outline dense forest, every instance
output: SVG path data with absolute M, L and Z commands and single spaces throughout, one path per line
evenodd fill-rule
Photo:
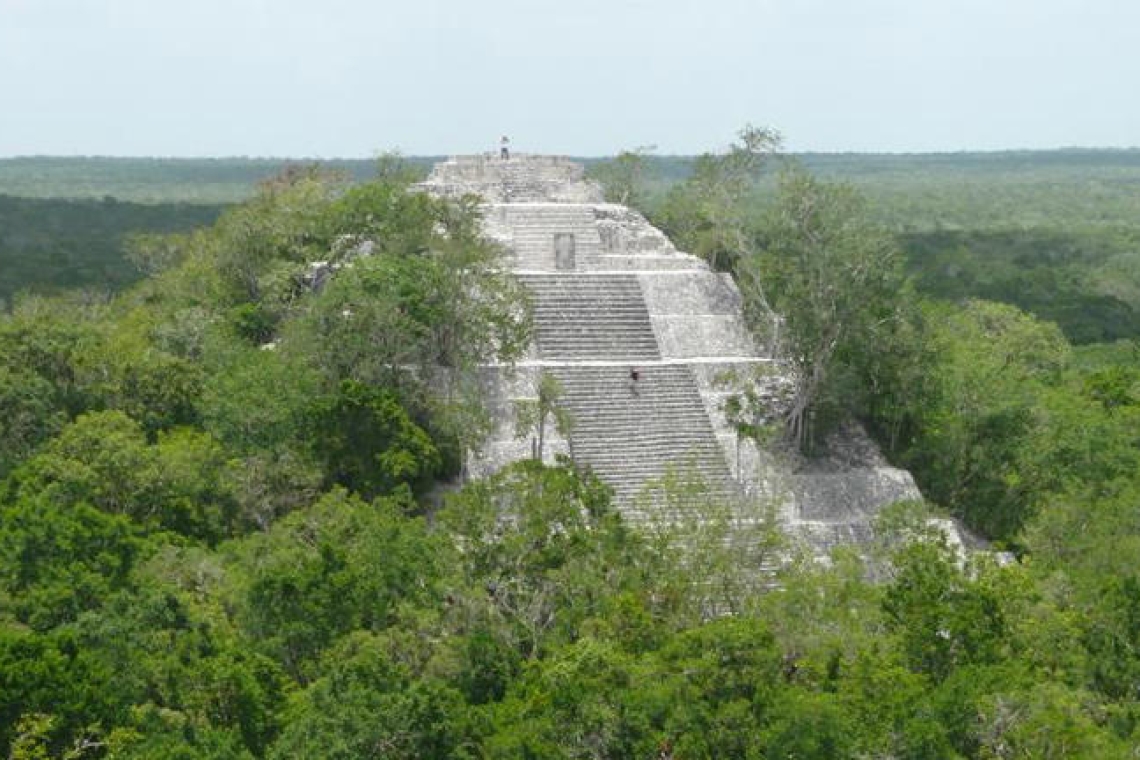
M 781 168 L 774 135 L 746 130 L 730 150 L 689 160 L 673 178 L 652 175 L 660 160 L 633 153 L 593 166 L 611 197 L 639 206 L 682 247 L 735 274 L 759 338 L 780 314 L 784 355 L 801 378 L 796 413 L 781 430 L 741 429 L 775 446 L 826 447 L 827 431 L 854 417 L 870 429 L 893 461 L 912 469 L 930 503 L 896 505 L 884 514 L 872 555 L 840 551 L 826 565 L 809 560 L 772 525 L 751 528 L 785 563 L 763 583 L 739 561 L 714 502 L 703 521 L 639 533 L 624 525 L 604 485 L 566 463 L 521 462 L 486 480 L 462 482 L 462 461 L 487 425 L 474 378 L 479 364 L 517 359 L 530 339 L 526 297 L 479 235 L 477 206 L 406 192 L 415 172 L 387 163 L 367 182 L 312 167 L 279 174 L 204 228 L 132 237 L 130 259 L 146 277 L 118 292 L 20 295 L 0 321 L 0 743 L 10 758 L 552 757 L 583 758 L 1135 758 L 1140 738 L 1140 352 L 1132 329 L 1135 183 L 1112 185 L 1100 219 L 1075 178 L 1100 169 L 1011 155 L 996 162 L 946 159 L 965 180 L 910 169 L 903 158 L 857 175 L 836 158 Z M 951 513 L 1016 559 L 961 558 L 924 519 Z M 1034 173 L 1056 171 L 1073 180 L 1035 189 Z M 324 283 L 312 275 L 318 259 L 338 270 Z M 1108 162 L 1104 172 L 1132 176 L 1130 164 Z M 700 484 L 666 481 L 658 489 L 699 489 Z
M 42 199 L 0 195 L 0 304 L 7 304 L 20 289 L 33 289 L 43 294 L 82 287 L 117 291 L 141 278 L 142 272 L 128 259 L 129 241 L 134 235 L 184 232 L 214 223 L 224 206 L 215 204 L 169 203 L 147 204 L 119 201 L 110 195 L 100 200 Z

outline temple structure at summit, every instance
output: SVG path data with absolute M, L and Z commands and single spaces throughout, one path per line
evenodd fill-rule
M 886 465 L 872 443 L 857 430 L 849 431 L 827 459 L 808 461 L 789 451 L 739 439 L 725 415 L 725 400 L 739 389 L 727 378 L 760 377 L 753 389 L 770 403 L 773 420 L 786 396 L 790 378 L 751 337 L 742 320 L 740 293 L 729 275 L 712 271 L 702 260 L 677 250 L 668 238 L 630 207 L 604 202 L 599 186 L 585 179 L 582 165 L 557 157 L 516 155 L 505 161 L 497 156 L 456 157 L 437 165 L 421 187 L 445 198 L 477 193 L 483 200 L 485 234 L 506 248 L 510 267 L 531 293 L 535 320 L 534 340 L 528 355 L 513 368 L 487 368 L 486 392 L 498 426 L 489 443 L 469 462 L 473 474 L 487 474 L 511 461 L 531 456 L 533 443 L 516 435 L 514 401 L 534 398 L 543 371 L 558 377 L 564 389 L 562 402 L 574 419 L 568 436 L 550 435 L 544 454 L 548 461 L 559 452 L 590 469 L 613 487 L 618 508 L 633 523 L 676 521 L 687 517 L 675 512 L 704 507 L 690 499 L 665 498 L 652 486 L 668 474 L 700 482 L 701 499 L 727 504 L 736 520 L 756 520 L 773 512 L 786 531 L 805 540 L 820 555 L 836 544 L 869 540 L 873 516 L 888 502 L 921 497 L 909 473 Z

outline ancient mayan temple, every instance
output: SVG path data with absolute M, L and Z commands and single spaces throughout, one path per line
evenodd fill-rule
M 499 428 L 469 466 L 476 476 L 531 455 L 531 440 L 515 437 L 514 400 L 533 398 L 542 371 L 560 378 L 574 422 L 569 438 L 549 437 L 545 454 L 565 453 L 613 486 L 619 508 L 630 522 L 677 520 L 664 502 L 646 497 L 643 486 L 673 468 L 698 475 L 714 498 L 724 499 L 745 520 L 773 507 L 783 527 L 822 555 L 835 544 L 867 541 L 873 516 L 886 503 L 920 496 L 909 473 L 888 466 L 865 436 L 853 430 L 829 459 L 809 462 L 788 451 L 769 451 L 737 438 L 724 416 L 724 401 L 732 391 L 724 385 L 725 372 L 769 367 L 765 391 L 777 407 L 786 378 L 751 338 L 742 320 L 740 295 L 729 275 L 714 272 L 696 257 L 677 251 L 668 239 L 632 208 L 604 202 L 599 187 L 584 179 L 583 167 L 564 158 L 520 155 L 503 160 L 496 156 L 456 157 L 437 165 L 421 187 L 444 197 L 478 194 L 485 200 L 484 232 L 508 250 L 510 266 L 532 294 L 536 329 L 530 353 L 512 370 L 488 367 L 485 388 Z

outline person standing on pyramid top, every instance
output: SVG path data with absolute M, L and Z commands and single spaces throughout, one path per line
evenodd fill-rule
M 507 135 L 503 135 L 500 140 L 500 158 L 503 160 L 509 160 L 509 145 L 510 141 Z

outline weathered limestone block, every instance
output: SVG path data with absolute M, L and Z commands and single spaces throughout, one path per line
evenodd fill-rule
M 693 268 L 692 270 L 680 272 L 643 272 L 638 275 L 650 314 L 657 316 L 674 316 L 715 315 L 741 317 L 741 296 L 730 276 L 723 273 L 715 273 L 705 268 Z
M 653 328 L 658 340 L 663 359 L 689 359 L 713 357 L 751 357 L 757 355 L 750 335 L 737 317 L 730 315 L 667 315 L 652 317 Z
M 638 211 L 616 204 L 603 204 L 595 206 L 597 225 L 603 241 L 603 252 L 611 254 L 648 254 L 669 255 L 678 253 L 672 243 L 661 231 L 654 227 Z
M 910 474 L 906 471 L 884 465 L 853 468 L 838 468 L 829 460 L 812 462 L 798 471 L 794 487 L 801 520 L 812 522 L 839 523 L 870 522 L 883 505 L 905 500 L 920 500 L 921 495 Z
M 641 272 L 639 278 L 664 359 L 680 359 L 706 357 L 758 357 L 753 340 L 742 319 L 740 294 L 729 276 L 712 272 L 704 267 L 677 272 Z
M 643 272 L 644 271 L 693 271 L 695 259 L 684 254 L 631 253 L 612 254 L 600 253 L 596 260 L 596 268 L 603 270 Z

